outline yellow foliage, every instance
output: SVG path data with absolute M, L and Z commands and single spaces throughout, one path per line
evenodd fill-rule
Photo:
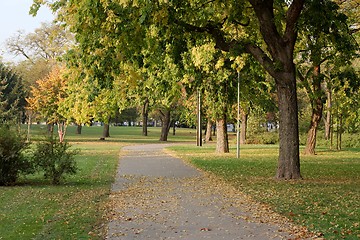
M 28 109 L 37 112 L 44 118 L 49 122 L 57 122 L 62 116 L 57 112 L 59 104 L 66 98 L 66 83 L 65 79 L 62 75 L 63 69 L 59 68 L 55 68 L 50 72 L 48 76 L 40 80 L 36 81 L 38 87 L 31 87 L 31 94 L 32 96 L 26 99 L 28 103 Z
M 200 46 L 194 47 L 193 47 L 191 51 L 191 58 L 193 63 L 195 67 L 200 68 L 202 68 L 205 72 L 209 72 L 211 69 L 211 67 L 209 65 L 214 58 L 214 53 L 216 52 L 215 45 L 214 43 L 208 43 Z
M 223 57 L 220 57 L 217 62 L 215 66 L 215 69 L 218 70 L 222 68 L 224 66 L 225 60 Z
M 235 68 L 237 72 L 240 72 L 244 66 L 245 65 L 245 61 L 246 61 L 245 57 L 241 56 L 237 56 L 229 59 L 233 61 L 232 67 L 234 70 Z

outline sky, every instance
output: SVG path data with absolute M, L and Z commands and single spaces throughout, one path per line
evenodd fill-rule
M 54 18 L 50 10 L 44 6 L 41 7 L 36 17 L 29 15 L 29 9 L 32 4 L 33 0 L 0 0 L 0 56 L 2 56 L 4 61 L 15 61 L 14 57 L 8 54 L 5 45 L 6 40 L 15 35 L 20 30 L 26 31 L 24 33 L 29 33 L 33 32 L 36 28 L 40 27 L 42 22 L 51 22 Z

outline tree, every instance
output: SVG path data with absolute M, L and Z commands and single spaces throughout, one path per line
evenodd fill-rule
M 34 32 L 26 34 L 22 31 L 16 32 L 18 33 L 6 41 L 6 46 L 10 54 L 11 54 L 25 60 L 20 61 L 14 66 L 18 72 L 22 75 L 28 85 L 29 86 L 34 85 L 35 81 L 48 75 L 54 66 L 58 64 L 57 62 L 63 55 L 74 43 L 73 35 L 67 30 L 63 29 L 60 24 L 52 23 L 42 23 L 40 27 L 34 30 Z
M 244 66 L 239 73 L 240 83 L 240 119 L 241 123 L 240 130 L 240 144 L 246 144 L 248 119 L 251 114 L 252 110 L 256 108 L 262 109 L 264 113 L 271 112 L 277 112 L 276 105 L 276 98 L 274 92 L 274 83 L 271 81 L 270 76 L 265 74 L 260 64 L 255 61 L 252 57 L 247 57 L 244 62 Z M 235 108 L 233 105 L 233 112 L 237 112 L 237 103 Z M 233 117 L 238 114 L 233 113 Z
M 325 93 L 322 86 L 324 83 L 324 75 L 321 69 L 328 62 L 335 63 L 339 65 L 349 65 L 350 61 L 353 57 L 356 49 L 355 44 L 350 34 L 348 26 L 346 22 L 347 18 L 345 15 L 338 12 L 339 8 L 333 1 L 309 1 L 306 6 L 302 16 L 299 22 L 302 26 L 299 44 L 302 44 L 299 51 L 301 57 L 297 64 L 298 68 L 301 81 L 306 90 L 311 103 L 312 113 L 305 150 L 305 154 L 315 154 L 316 138 L 317 129 L 321 121 L 323 110 L 323 104 L 325 101 Z M 300 73 L 305 68 L 306 74 Z M 324 70 L 329 72 L 329 69 Z
M 68 31 L 67 31 L 58 24 L 52 23 L 42 23 L 40 28 L 36 28 L 34 32 L 25 35 L 24 32 L 20 31 L 14 36 L 8 39 L 6 43 L 8 51 L 12 54 L 16 56 L 21 56 L 28 60 L 32 63 L 35 63 L 36 60 L 41 59 L 54 63 L 56 59 L 60 57 L 74 44 L 74 40 L 72 34 Z
M 152 90 L 153 94 L 149 96 L 153 103 L 153 107 L 158 111 L 162 125 L 161 135 L 159 141 L 167 141 L 168 135 L 170 129 L 171 123 L 171 113 L 175 108 L 179 106 L 181 94 L 180 84 L 177 84 L 180 80 L 179 72 L 180 70 L 174 61 L 174 56 L 172 55 L 174 52 L 174 46 L 168 44 L 162 53 L 161 49 L 156 50 L 159 55 L 154 54 L 150 56 L 149 54 L 146 60 L 150 60 L 148 63 L 149 66 L 147 71 L 148 77 L 147 81 L 148 87 Z M 154 64 L 155 61 L 163 61 L 163 64 Z M 154 60 L 153 57 L 157 58 L 159 59 Z
M 26 154 L 24 154 L 24 150 L 26 150 L 28 146 L 24 138 L 20 135 L 19 131 L 14 130 L 11 126 L 5 124 L 1 124 L 0 127 L 0 186 L 14 184 L 18 178 L 20 174 L 33 173 L 33 167 Z
M 234 70 L 228 54 L 215 49 L 215 44 L 210 42 L 206 42 L 190 48 L 188 56 L 185 54 L 183 55 L 185 68 L 188 72 L 187 75 L 184 79 L 183 83 L 187 85 L 197 85 L 197 91 L 201 91 L 204 106 L 207 110 L 206 113 L 207 117 L 215 119 L 216 123 L 217 137 L 217 143 L 216 152 L 221 153 L 225 153 L 229 152 L 227 129 L 227 120 L 231 104 L 235 99 L 230 96 L 235 96 L 234 91 L 235 90 L 234 83 L 236 79 Z M 242 62 L 241 59 L 237 59 L 237 63 Z
M 100 66 L 89 59 L 95 58 L 101 66 L 110 60 L 113 65 L 120 59 L 128 56 L 129 52 L 138 53 L 137 48 L 143 43 L 144 35 L 144 30 L 153 24 L 162 29 L 168 43 L 172 42 L 173 37 L 179 36 L 195 35 L 212 38 L 215 43 L 216 48 L 230 52 L 236 56 L 245 53 L 251 54 L 275 80 L 279 105 L 279 121 L 280 129 L 279 134 L 280 142 L 278 168 L 276 177 L 280 179 L 296 179 L 301 178 L 300 169 L 298 121 L 297 112 L 296 72 L 293 60 L 294 47 L 297 39 L 297 23 L 304 6 L 305 0 L 282 1 L 267 0 L 217 1 L 197 2 L 192 0 L 184 1 L 121 1 L 120 3 L 108 0 L 97 1 L 91 0 L 84 1 L 44 1 L 56 11 L 60 12 L 62 18 L 76 34 L 80 49 L 86 50 L 82 59 L 94 66 Z M 43 1 L 34 1 L 33 12 L 37 9 Z M 245 34 L 241 34 L 237 29 L 244 29 Z M 258 34 L 262 35 L 261 39 L 257 38 Z M 96 54 L 98 50 L 102 54 Z
M 23 119 L 24 108 L 26 103 L 25 98 L 25 90 L 23 86 L 23 81 L 21 77 L 12 70 L 7 67 L 2 63 L 0 61 L 0 124 L 7 123 L 14 121 L 20 123 Z
M 93 93 L 94 89 L 90 79 L 86 79 L 80 68 L 70 68 L 65 70 L 64 76 L 67 82 L 66 86 L 65 91 L 67 95 L 65 99 L 59 103 L 59 107 L 58 111 L 69 121 L 74 122 L 77 126 L 76 134 L 81 134 L 82 126 L 84 124 L 90 124 L 91 120 L 93 117 L 93 101 L 90 100 L 93 98 Z
M 209 36 L 214 40 L 218 49 L 231 52 L 238 56 L 241 52 L 250 53 L 266 70 L 275 80 L 277 88 L 280 114 L 280 144 L 278 170 L 276 176 L 280 179 L 294 179 L 301 178 L 300 169 L 297 108 L 296 73 L 293 58 L 294 47 L 297 37 L 297 30 L 296 25 L 304 5 L 304 0 L 293 0 L 289 6 L 282 1 L 265 1 L 255 0 L 232 2 L 209 1 L 205 3 L 197 3 L 190 0 L 178 2 L 168 2 L 164 1 L 158 2 L 138 1 L 135 7 L 131 1 L 123 1 L 120 7 L 127 7 L 140 15 L 140 22 L 138 17 L 131 19 L 146 28 L 152 22 L 167 30 L 167 34 L 192 33 Z M 257 42 L 247 36 L 254 36 L 254 29 L 259 29 L 263 42 Z M 239 36 L 236 32 L 236 28 L 248 27 L 252 27 L 246 32 L 250 35 Z M 123 15 L 113 12 L 117 18 L 122 20 Z M 261 47 L 266 46 L 266 51 Z M 250 8 L 254 12 L 248 12 Z
M 350 67 L 349 66 L 340 68 L 339 67 L 339 71 L 332 76 L 334 80 L 331 87 L 332 103 L 331 109 L 329 109 L 334 119 L 333 122 L 335 126 L 336 136 L 336 145 L 338 150 L 341 150 L 342 135 L 345 131 L 350 132 L 358 132 L 360 128 L 359 122 L 360 118 L 359 106 L 360 102 L 359 94 L 360 86 L 360 79 L 357 73 Z
M 66 83 L 65 79 L 62 75 L 63 71 L 59 68 L 56 68 L 45 78 L 37 81 L 38 87 L 31 87 L 31 96 L 26 99 L 29 105 L 28 108 L 33 111 L 39 113 L 40 116 L 45 119 L 48 124 L 57 124 L 58 127 L 59 141 L 63 142 L 66 132 L 67 121 L 65 117 L 59 112 L 59 106 L 62 101 L 67 97 L 66 88 Z

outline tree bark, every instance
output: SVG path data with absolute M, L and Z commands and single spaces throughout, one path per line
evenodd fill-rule
M 338 115 L 337 128 L 337 150 L 341 150 L 342 148 L 342 133 L 343 129 L 342 122 L 342 114 L 340 114 Z
M 142 135 L 144 136 L 148 136 L 148 128 L 147 130 L 148 115 L 149 101 L 146 97 L 146 99 L 143 106 L 142 113 L 143 122 L 142 131 Z
M 172 135 L 175 136 L 176 134 L 176 123 L 174 119 L 172 122 L 171 120 L 171 125 L 173 129 L 173 131 Z
M 60 122 L 57 124 L 58 130 L 59 142 L 62 143 L 64 141 L 66 133 L 66 129 L 67 127 L 66 123 L 62 122 Z
M 221 119 L 216 119 L 216 123 L 217 127 L 216 126 L 217 132 L 217 139 L 216 152 L 219 153 L 228 153 L 229 151 L 228 137 L 227 130 L 226 120 L 226 116 L 224 113 Z
M 294 73 L 293 80 L 285 85 L 277 84 L 277 94 L 279 103 L 279 152 L 278 167 L 277 171 L 276 178 L 281 179 L 301 179 L 300 169 L 299 146 L 298 118 L 297 112 L 298 108 L 297 101 L 295 74 Z
M 326 109 L 326 118 L 324 118 L 325 132 L 325 139 L 328 140 L 330 139 L 331 129 L 331 115 L 332 99 L 331 88 L 330 90 L 326 84 L 326 94 L 327 98 Z
M 318 126 L 319 126 L 322 116 L 323 106 L 321 89 L 320 70 L 320 66 L 314 66 L 313 73 L 313 92 L 310 97 L 311 104 L 312 108 L 312 113 L 310 125 L 307 136 L 307 140 L 305 150 L 304 154 L 308 155 L 315 155 L 316 139 Z
M 77 134 L 79 134 L 79 136 L 82 132 L 82 125 L 81 124 L 77 124 L 76 133 Z
M 52 135 L 54 131 L 54 123 L 47 123 L 47 131 L 49 135 Z
M 28 123 L 27 132 L 27 141 L 30 142 L 31 137 L 31 133 L 32 117 L 32 112 L 30 111 L 26 111 L 26 113 L 28 117 L 27 125 Z
M 266 70 L 275 80 L 277 91 L 279 110 L 279 152 L 278 167 L 276 175 L 278 179 L 301 179 L 300 168 L 299 145 L 298 116 L 298 110 L 296 84 L 296 77 L 295 66 L 293 62 L 293 53 L 295 44 L 297 37 L 297 29 L 296 24 L 299 18 L 304 5 L 304 0 L 293 0 L 286 13 L 286 24 L 284 34 L 279 33 L 275 24 L 274 15 L 274 0 L 261 1 L 263 0 L 248 0 L 253 7 L 260 24 L 260 31 L 267 47 L 267 51 L 271 54 L 271 59 L 260 47 L 253 45 L 246 46 L 248 52 L 252 54 Z
M 246 144 L 246 140 L 247 126 L 248 117 L 248 113 L 247 113 L 243 111 L 241 111 L 241 123 L 240 140 L 240 144 Z
M 167 109 L 163 111 L 160 111 L 160 119 L 162 123 L 162 127 L 161 132 L 160 141 L 167 141 L 168 135 L 170 128 L 170 110 Z
M 212 128 L 213 124 L 210 118 L 208 118 L 207 122 L 206 133 L 205 138 L 205 142 L 209 142 L 212 141 Z
M 103 130 L 103 138 L 105 138 L 110 137 L 109 125 L 110 127 L 109 123 L 104 123 Z

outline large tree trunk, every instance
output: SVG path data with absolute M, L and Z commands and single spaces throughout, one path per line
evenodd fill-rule
M 279 103 L 279 152 L 278 167 L 276 177 L 279 179 L 301 179 L 300 169 L 299 146 L 298 118 L 298 112 L 297 97 L 296 86 L 295 73 L 291 76 L 289 76 L 290 81 L 285 84 L 277 83 L 277 94 Z
M 240 144 L 246 144 L 246 139 L 247 125 L 248 117 L 248 113 L 244 111 L 241 111 L 241 123 L 240 140 Z
M 207 122 L 206 133 L 205 138 L 205 142 L 209 142 L 212 141 L 212 128 L 213 124 L 210 118 L 208 118 Z
M 170 128 L 170 122 L 171 124 L 170 117 L 170 110 L 167 109 L 163 111 L 160 111 L 160 118 L 162 123 L 162 127 L 161 132 L 160 141 L 167 141 L 168 135 Z
M 305 150 L 305 154 L 308 155 L 314 155 L 315 153 L 317 130 L 317 129 L 321 120 L 323 108 L 322 96 L 321 91 L 321 81 L 319 77 L 320 73 L 320 66 L 315 66 L 313 72 L 313 92 L 310 98 L 312 109 L 312 113 L 310 125 L 308 132 L 306 145 Z
M 226 115 L 224 114 L 221 119 L 216 119 L 217 138 L 216 152 L 219 153 L 228 153 L 229 151 L 228 137 L 227 130 L 226 119 Z
M 317 133 L 317 129 L 321 120 L 322 115 L 322 111 L 323 105 L 318 103 L 313 107 L 312 112 L 310 127 L 308 131 L 306 144 L 305 151 L 304 153 L 307 155 L 314 155 L 315 153 L 316 141 Z
M 103 130 L 103 138 L 111 137 L 110 136 L 110 134 L 109 123 L 104 123 Z
M 278 168 L 276 176 L 279 179 L 297 179 L 301 178 L 300 169 L 299 146 L 298 113 L 295 66 L 293 62 L 293 52 L 297 37 L 297 22 L 299 18 L 305 2 L 304 0 L 292 0 L 286 14 L 286 23 L 285 30 L 280 33 L 275 23 L 274 14 L 274 1 L 269 1 L 249 0 L 259 21 L 260 31 L 263 38 L 266 44 L 267 48 L 266 52 L 258 46 L 250 45 L 246 46 L 247 51 L 253 55 L 266 70 L 270 75 L 274 77 L 276 84 L 279 108 L 279 153 Z M 268 52 L 270 56 L 265 53 Z
M 142 135 L 144 136 L 148 136 L 147 121 L 148 123 L 148 113 L 149 101 L 146 97 L 146 99 L 143 106 L 142 113 L 143 124 L 142 129 Z

